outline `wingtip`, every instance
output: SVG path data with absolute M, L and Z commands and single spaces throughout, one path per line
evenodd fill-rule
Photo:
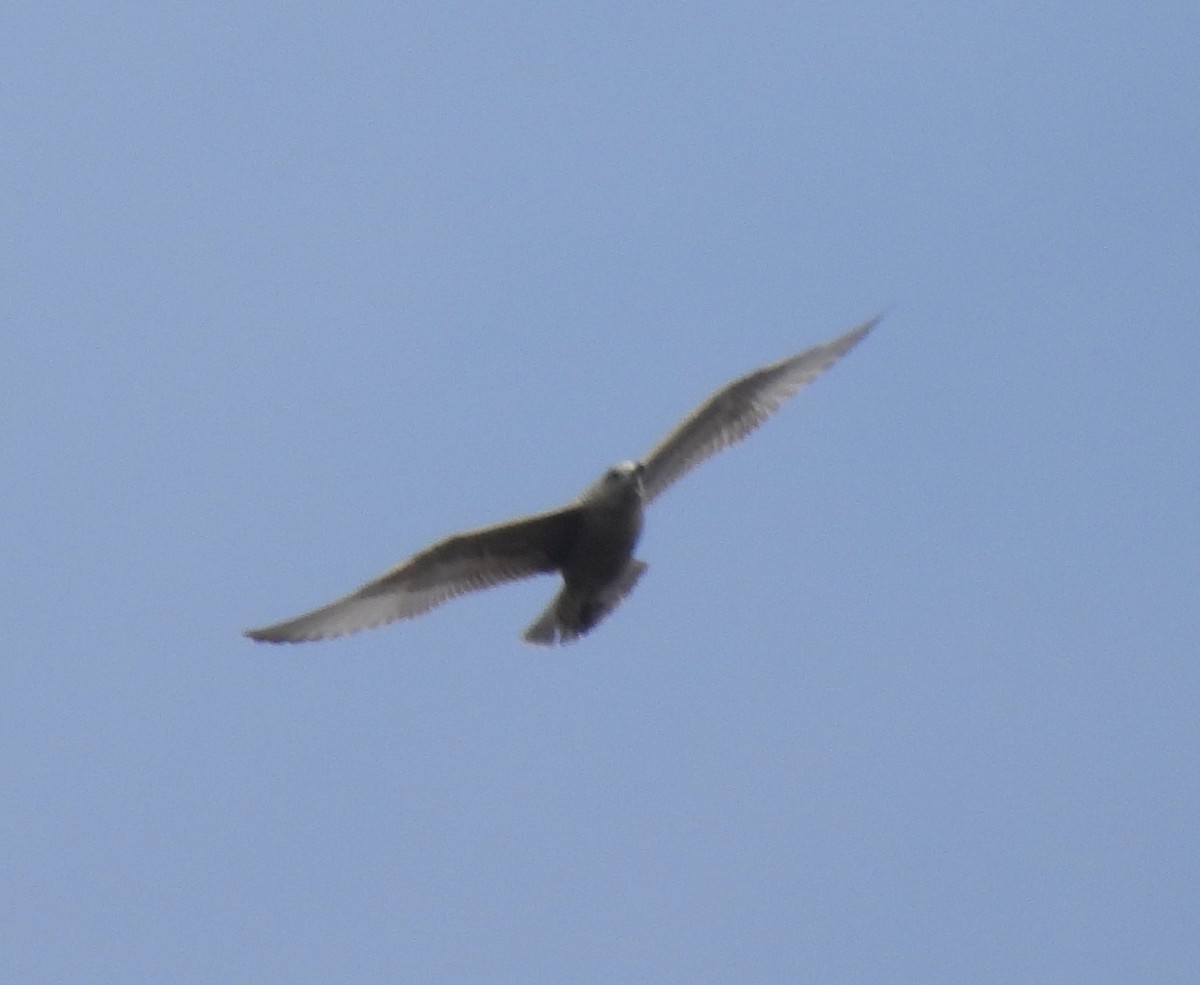
M 244 630 L 241 635 L 246 638 L 256 643 L 279 644 L 292 644 L 311 641 L 322 638 L 318 636 L 291 634 L 284 633 L 279 626 L 269 626 Z
M 261 629 L 248 629 L 242 631 L 241 635 L 245 638 L 257 643 L 272 643 L 285 642 L 283 640 L 267 635 L 265 631 Z
M 830 354 L 836 359 L 844 355 L 853 348 L 869 334 L 886 314 L 886 310 L 882 310 L 876 314 L 849 331 L 825 344 L 821 349 Z
M 885 316 L 890 309 L 885 307 L 856 327 L 849 332 L 846 337 L 852 338 L 856 341 L 860 340 L 872 331 Z

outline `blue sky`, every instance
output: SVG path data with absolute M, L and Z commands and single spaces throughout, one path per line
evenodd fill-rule
M 3 619 L 0 979 L 15 982 L 1088 982 L 1189 982 L 1200 962 L 1198 650 L 1200 341 L 1200 15 L 1193 3 L 923 4 L 15 4 L 2 14 L 0 467 Z M 325 644 L 255 647 L 239 631 L 325 602 L 448 532 L 559 504 L 614 461 L 640 455 L 716 384 L 839 333 L 884 308 L 878 331 L 748 441 L 697 471 L 653 506 L 639 553 L 651 566 L 632 598 L 594 634 L 572 648 L 542 652 L 518 641 L 555 586 L 538 580 L 457 602 L 419 620 Z

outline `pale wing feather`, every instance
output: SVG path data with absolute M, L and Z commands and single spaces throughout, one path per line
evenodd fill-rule
M 300 642 L 334 637 L 421 614 L 460 595 L 481 590 L 507 582 L 557 570 L 563 565 L 579 519 L 579 508 L 571 507 L 454 535 L 436 543 L 348 595 L 293 619 L 245 632 L 253 640 L 272 642 Z
M 716 392 L 681 423 L 646 456 L 643 484 L 646 503 L 651 501 L 687 472 L 716 453 L 744 438 L 801 388 L 817 377 L 868 334 L 878 321 L 878 316 L 840 337 L 742 376 Z

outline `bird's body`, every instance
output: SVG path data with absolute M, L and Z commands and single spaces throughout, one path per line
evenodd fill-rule
M 606 617 L 634 587 L 648 565 L 632 556 L 642 529 L 644 507 L 692 467 L 748 434 L 797 390 L 817 376 L 865 336 L 878 320 L 874 319 L 839 338 L 745 375 L 717 391 L 639 462 L 624 462 L 609 469 L 574 501 L 561 509 L 447 537 L 343 598 L 291 620 L 246 632 L 251 639 L 272 642 L 297 642 L 332 637 L 422 613 L 459 595 L 542 573 L 561 573 L 563 588 L 523 636 L 528 642 L 547 645 L 578 639 Z
M 641 533 L 643 518 L 642 464 L 624 463 L 612 468 L 580 497 L 577 524 L 562 567 L 563 587 L 542 615 L 526 632 L 524 638 L 529 642 L 544 644 L 569 641 L 583 635 L 607 615 L 634 586 L 647 566 L 632 556 Z

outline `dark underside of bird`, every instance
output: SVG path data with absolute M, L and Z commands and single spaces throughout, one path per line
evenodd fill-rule
M 562 588 L 523 636 L 531 644 L 550 645 L 569 642 L 584 636 L 612 612 L 633 589 L 648 566 L 632 555 L 642 530 L 644 508 L 680 477 L 708 458 L 745 437 L 805 385 L 815 379 L 868 334 L 878 321 L 877 317 L 832 340 L 748 373 L 716 391 L 638 462 L 623 462 L 609 469 L 577 498 L 562 508 L 446 537 L 343 597 L 297 617 L 245 632 L 253 640 L 280 643 L 325 639 L 416 616 L 458 596 L 541 574 L 561 574 Z

